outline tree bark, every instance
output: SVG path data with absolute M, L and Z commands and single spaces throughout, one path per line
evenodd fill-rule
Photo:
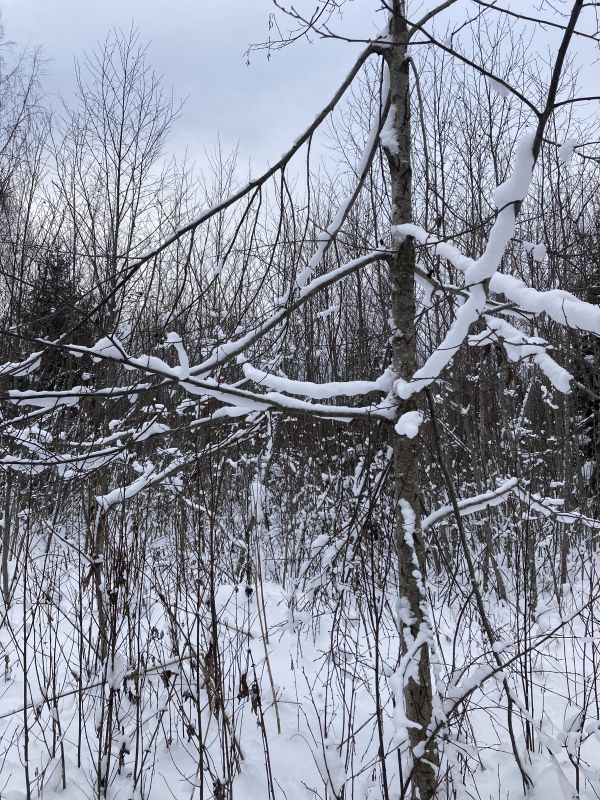
M 429 742 L 428 732 L 432 727 L 432 687 L 429 645 L 430 639 L 425 609 L 423 586 L 426 564 L 420 526 L 419 440 L 393 435 L 396 514 L 396 541 L 399 570 L 399 601 L 403 657 L 417 638 L 423 642 L 413 657 L 417 667 L 408 671 L 404 689 L 405 715 L 419 725 L 408 730 L 414 758 L 412 773 L 412 797 L 416 800 L 430 800 L 436 793 L 438 756 L 435 741 Z M 412 221 L 412 187 L 409 65 L 407 54 L 409 32 L 405 14 L 404 0 L 394 0 L 390 21 L 392 44 L 385 52 L 389 73 L 391 107 L 388 126 L 393 133 L 393 144 L 386 147 L 391 183 L 391 223 L 395 225 Z M 392 336 L 392 354 L 394 370 L 400 379 L 409 380 L 416 368 L 416 335 L 415 252 L 412 238 L 395 239 L 389 265 L 392 288 L 391 309 L 394 328 Z M 415 402 L 411 399 L 398 403 L 398 414 L 415 409 Z
M 11 542 L 11 505 L 12 483 L 12 474 L 10 470 L 6 470 L 5 497 L 3 519 L 2 542 L 1 572 L 2 582 L 2 594 L 5 607 L 8 610 L 10 603 L 9 574 L 8 566 L 9 556 L 9 550 Z

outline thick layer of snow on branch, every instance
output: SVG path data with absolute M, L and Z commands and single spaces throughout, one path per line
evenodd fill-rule
M 18 405 L 29 405 L 45 409 L 53 409 L 61 407 L 76 406 L 82 396 L 90 394 L 90 389 L 82 386 L 77 386 L 70 390 L 62 392 L 48 392 L 29 390 L 11 390 L 8 392 L 9 398 L 12 402 Z
M 399 152 L 399 148 L 394 127 L 394 123 L 396 112 L 396 108 L 391 106 L 385 123 L 382 129 L 380 136 L 381 143 L 392 155 L 397 156 Z
M 392 155 L 397 156 L 399 153 L 399 146 L 394 127 L 397 110 L 394 105 L 391 104 L 386 119 L 380 134 L 380 140 L 382 144 Z M 383 69 L 382 94 L 387 97 L 390 89 L 390 78 L 389 67 L 384 59 Z
M 42 351 L 31 353 L 24 361 L 7 363 L 0 365 L 0 375 L 19 377 L 27 376 L 39 368 L 41 361 Z
M 110 508 L 118 503 L 122 503 L 134 497 L 156 482 L 156 478 L 159 474 L 151 463 L 144 470 L 142 474 L 127 486 L 120 487 L 107 494 L 97 496 L 96 501 L 101 508 L 106 509 Z M 183 459 L 179 458 L 172 462 L 167 470 L 163 470 L 162 480 L 170 474 L 178 470 L 183 464 Z
M 463 499 L 458 501 L 458 506 L 461 517 L 476 513 L 488 507 L 498 505 L 504 502 L 510 494 L 517 490 L 519 483 L 519 478 L 512 477 L 493 490 L 468 498 Z M 453 513 L 453 505 L 445 505 L 430 514 L 422 520 L 422 529 L 426 530 L 441 520 L 449 516 Z
M 526 252 L 531 255 L 534 260 L 540 263 L 544 261 L 547 255 L 547 250 L 546 246 L 542 243 L 535 244 L 537 243 L 527 241 L 523 241 L 521 244 L 522 249 Z
M 361 381 L 316 383 L 293 380 L 254 368 L 250 363 L 246 362 L 242 366 L 245 377 L 257 384 L 262 385 L 279 392 L 317 399 L 329 399 L 340 395 L 349 396 L 359 396 L 378 391 L 386 393 L 391 391 L 396 375 L 391 369 L 387 369 L 376 381 Z
M 486 297 L 485 291 L 480 284 L 472 287 L 467 300 L 458 310 L 455 318 L 448 332 L 438 347 L 432 353 L 422 367 L 416 371 L 412 379 L 408 381 L 399 378 L 396 382 L 396 394 L 403 399 L 407 399 L 428 386 L 436 380 L 444 369 L 451 361 L 453 357 L 467 337 L 472 324 L 477 321 L 485 309 Z
M 515 204 L 524 199 L 530 186 L 534 161 L 532 148 L 534 139 L 532 134 L 527 134 L 517 144 L 513 169 L 509 178 L 494 190 L 493 200 L 499 212 L 490 232 L 485 250 L 479 258 L 468 265 L 465 270 L 465 282 L 470 289 L 467 299 L 457 312 L 454 320 L 445 337 L 410 381 L 398 381 L 397 386 L 398 397 L 406 399 L 435 381 L 454 356 L 467 337 L 472 324 L 476 322 L 484 312 L 487 301 L 487 291 L 485 286 L 497 272 L 507 247 L 514 235 L 516 217 Z M 401 225 L 394 229 L 402 235 L 412 235 L 412 230 Z M 453 259 L 457 257 L 457 253 L 452 253 Z
M 568 138 L 559 148 L 558 153 L 560 160 L 564 163 L 568 163 L 572 157 L 576 146 L 577 146 L 577 139 Z
M 501 294 L 527 312 L 534 314 L 546 314 L 557 323 L 576 329 L 600 334 L 600 307 L 584 301 L 564 290 L 556 289 L 541 291 L 527 285 L 519 278 L 496 271 L 490 278 L 489 289 L 496 294 Z M 392 227 L 393 234 L 397 236 L 410 236 L 421 244 L 430 248 L 434 254 L 446 259 L 456 268 L 465 273 L 475 262 L 460 251 L 457 247 L 446 242 L 442 242 L 419 226 L 414 224 L 404 224 Z M 522 247 L 537 260 L 543 260 L 546 255 L 545 245 L 523 242 Z
M 265 399 L 269 407 L 285 411 L 312 414 L 316 416 L 323 416 L 341 421 L 347 421 L 354 418 L 363 417 L 374 417 L 387 420 L 392 419 L 394 412 L 394 407 L 392 403 L 383 401 L 377 404 L 361 407 L 327 405 L 299 400 L 277 392 L 269 392 L 264 395 L 257 396 Z
M 165 346 L 173 346 L 178 355 L 180 366 L 176 370 L 179 377 L 184 379 L 188 377 L 190 370 L 189 359 L 180 335 L 175 332 L 169 332 L 165 338 Z
M 126 360 L 128 365 L 137 369 L 157 372 L 170 380 L 186 380 L 190 377 L 203 377 L 232 358 L 240 354 L 286 319 L 290 312 L 301 306 L 324 288 L 344 279 L 358 270 L 372 263 L 386 258 L 386 252 L 372 251 L 314 279 L 300 290 L 298 300 L 290 308 L 282 307 L 274 311 L 272 315 L 239 338 L 220 344 L 207 359 L 189 369 L 186 362 L 187 356 L 178 334 L 169 334 L 165 343 L 176 347 L 180 360 L 180 367 L 171 367 L 159 358 L 147 356 L 135 359 L 127 356 L 117 337 L 103 338 L 92 347 L 70 344 L 64 347 L 75 356 L 87 354 L 121 362 Z M 147 388 L 148 384 L 140 383 L 133 387 L 117 387 L 100 390 L 92 390 L 88 387 L 77 387 L 63 392 L 9 391 L 9 395 L 14 402 L 27 403 L 47 410 L 62 405 L 74 405 L 83 395 L 116 397 L 130 395 Z M 34 352 L 23 364 L 40 355 Z
M 511 176 L 494 190 L 493 202 L 500 211 L 490 232 L 484 253 L 465 271 L 466 284 L 475 284 L 491 278 L 499 267 L 507 246 L 514 235 L 516 218 L 514 204 L 525 199 L 531 183 L 534 163 L 533 151 L 534 134 L 527 134 L 521 138 L 516 147 L 515 160 Z
M 491 90 L 503 98 L 507 98 L 510 94 L 510 90 L 507 86 L 496 79 L 488 76 L 487 79 L 488 84 Z
M 560 324 L 571 328 L 595 333 L 600 335 L 600 307 L 583 301 L 566 291 L 557 289 L 542 291 L 529 287 L 521 280 L 515 277 L 497 272 L 489 283 L 491 291 L 504 294 L 507 299 L 519 305 L 523 310 L 536 314 L 546 313 L 551 319 Z
M 507 205 L 515 202 L 524 200 L 529 190 L 531 182 L 534 164 L 533 147 L 536 135 L 532 132 L 528 132 L 517 142 L 513 167 L 510 177 L 493 191 L 493 200 L 496 207 L 501 210 Z
M 334 305 L 329 307 L 315 314 L 316 318 L 323 320 L 336 313 L 339 312 L 340 307 L 338 303 Z
M 390 419 L 392 414 L 392 403 L 380 404 L 359 408 L 323 405 L 299 400 L 278 392 L 259 394 L 225 383 L 221 383 L 211 378 L 200 379 L 191 375 L 181 341 L 177 336 L 177 340 L 168 344 L 177 344 L 182 364 L 177 367 L 172 367 L 158 357 L 146 355 L 138 357 L 127 357 L 122 360 L 127 366 L 152 373 L 168 380 L 177 381 L 184 390 L 193 395 L 212 397 L 225 404 L 243 410 L 241 414 L 267 410 L 272 408 L 293 413 L 309 413 L 319 416 L 346 420 L 362 416 L 373 416 L 384 419 Z M 39 407 L 51 409 L 61 405 L 76 405 L 82 395 L 91 394 L 90 390 L 83 387 L 75 387 L 70 391 L 49 393 L 10 391 L 11 400 L 16 403 L 25 403 Z M 382 391 L 389 391 L 393 383 L 393 375 L 383 376 L 382 383 L 376 387 Z M 107 358 L 114 358 L 114 354 L 110 353 Z M 318 387 L 314 384 L 313 388 L 316 392 Z
M 398 225 L 392 226 L 391 230 L 392 234 L 395 238 L 411 237 L 420 244 L 428 247 L 436 255 L 447 260 L 457 269 L 464 273 L 474 263 L 473 259 L 465 255 L 455 246 L 445 241 L 441 241 L 426 231 L 420 226 L 413 223 L 405 223 Z
M 423 413 L 417 410 L 414 410 L 403 413 L 398 420 L 395 426 L 396 433 L 411 439 L 416 437 L 418 435 L 419 429 L 424 419 Z
M 92 346 L 88 347 L 75 344 L 69 344 L 64 346 L 72 355 L 80 357 L 85 354 L 91 354 L 95 362 L 104 359 L 120 361 L 127 357 L 126 351 L 119 339 L 115 336 L 103 337 Z
M 186 381 L 181 383 L 182 387 L 193 395 L 207 395 L 224 403 L 246 409 L 247 413 L 272 409 L 288 412 L 292 414 L 305 413 L 345 421 L 355 418 L 372 416 L 378 418 L 388 420 L 393 417 L 393 404 L 384 400 L 380 403 L 362 407 L 327 405 L 302 400 L 277 392 L 269 392 L 262 394 L 240 389 L 226 384 L 207 379 L 203 381 Z
M 486 315 L 486 323 L 489 330 L 493 332 L 495 338 L 502 343 L 509 359 L 515 363 L 530 357 L 540 368 L 556 389 L 563 393 L 569 393 L 573 376 L 556 362 L 547 352 L 548 344 L 535 337 L 529 337 L 506 321 Z
M 147 423 L 143 425 L 139 432 L 138 432 L 133 436 L 137 442 L 141 442 L 147 440 L 147 439 L 157 435 L 161 435 L 170 431 L 170 427 L 166 424 L 153 421 L 154 422 Z

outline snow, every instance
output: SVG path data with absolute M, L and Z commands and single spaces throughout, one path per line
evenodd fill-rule
M 256 341 L 285 320 L 289 312 L 287 307 L 277 307 L 272 314 L 263 321 L 236 339 L 231 339 L 217 346 L 212 354 L 202 362 L 190 368 L 190 376 L 201 376 L 211 371 L 244 352 Z M 298 293 L 299 298 L 293 307 L 298 308 L 323 289 L 347 277 L 359 269 L 384 258 L 384 254 L 378 251 L 373 251 L 348 262 L 314 279 L 300 289 Z
M 523 241 L 521 245 L 524 251 L 531 255 L 534 260 L 540 263 L 544 261 L 547 255 L 547 250 L 546 246 L 542 243 L 535 244 L 535 243 L 527 241 Z
M 396 394 L 402 399 L 407 399 L 428 386 L 438 378 L 444 369 L 451 361 L 453 357 L 467 337 L 470 327 L 481 315 L 484 309 L 486 298 L 484 290 L 480 285 L 472 287 L 468 300 L 458 309 L 454 322 L 440 344 L 428 358 L 423 366 L 417 370 L 410 381 L 396 380 Z
M 554 361 L 547 352 L 547 344 L 535 337 L 528 337 L 506 321 L 486 315 L 486 323 L 489 330 L 493 332 L 495 338 L 501 341 L 510 360 L 514 362 L 519 362 L 530 357 L 540 368 L 556 389 L 565 394 L 570 392 L 573 377 L 569 372 Z
M 570 161 L 573 155 L 575 148 L 578 144 L 577 140 L 572 138 L 567 138 L 564 142 L 558 149 L 558 154 L 561 161 L 566 164 Z
M 396 433 L 401 436 L 405 436 L 410 439 L 414 438 L 418 435 L 419 429 L 424 419 L 423 413 L 419 411 L 409 411 L 403 413 L 395 424 Z
M 510 177 L 496 188 L 492 195 L 495 206 L 500 210 L 509 204 L 518 201 L 522 201 L 528 193 L 531 181 L 534 163 L 533 156 L 534 133 L 525 133 L 519 140 L 515 149 L 515 156 L 512 171 Z
M 71 344 L 65 346 L 66 349 L 74 355 L 79 356 L 87 353 L 99 356 L 93 359 L 96 363 L 104 359 L 108 359 L 120 361 L 126 358 L 126 353 L 120 340 L 115 336 L 104 337 L 99 340 L 91 347 L 87 347 Z
M 514 491 L 521 501 L 526 504 L 533 510 L 540 513 L 544 517 L 551 518 L 568 525 L 572 525 L 578 522 L 584 526 L 591 529 L 600 529 L 600 521 L 589 517 L 577 511 L 564 512 L 558 511 L 554 508 L 554 504 L 555 498 L 544 498 L 536 497 L 521 487 L 516 487 Z
M 374 251 L 365 255 L 352 260 L 329 272 L 312 280 L 309 284 L 305 286 L 301 289 L 299 294 L 300 298 L 305 300 L 314 295 L 326 286 L 328 286 L 348 276 L 359 269 L 375 261 L 383 258 L 382 254 L 376 251 Z
M 534 260 L 540 263 L 544 261 L 547 255 L 547 250 L 546 246 L 542 243 L 541 243 L 534 246 L 531 251 L 531 254 Z
M 512 682 L 519 750 L 525 752 L 521 725 L 528 720 L 542 749 L 531 752 L 527 767 L 536 785 L 530 797 L 550 792 L 559 772 L 565 789 L 572 793 L 579 766 L 580 800 L 594 798 L 600 744 L 593 704 L 585 705 L 598 640 L 589 636 L 589 596 L 597 579 L 584 573 L 573 585 L 573 597 L 558 608 L 553 591 L 542 591 L 529 644 L 536 679 L 523 688 L 517 679 L 521 642 L 510 633 L 521 616 L 511 584 L 509 604 L 484 596 L 494 629 L 505 633 L 487 647 L 470 611 L 464 618 L 470 588 L 458 576 L 455 601 L 443 600 L 445 576 L 430 576 L 426 584 L 436 619 L 436 638 L 427 624 L 401 650 L 400 637 L 414 623 L 406 599 L 394 596 L 394 580 L 378 594 L 379 621 L 365 613 L 360 591 L 334 577 L 349 536 L 310 531 L 308 552 L 316 564 L 285 588 L 265 572 L 259 591 L 248 596 L 221 572 L 213 596 L 221 667 L 228 679 L 223 683 L 223 717 L 213 710 L 202 659 L 213 639 L 213 627 L 202 581 L 196 583 L 192 549 L 184 566 L 172 556 L 164 529 L 155 531 L 151 558 L 138 570 L 139 528 L 132 526 L 127 592 L 122 595 L 139 636 L 132 636 L 128 624 L 118 625 L 114 652 L 105 662 L 87 666 L 79 662 L 79 637 L 97 634 L 92 587 L 82 590 L 80 577 L 93 565 L 84 560 L 84 573 L 77 567 L 80 555 L 68 532 L 58 531 L 47 557 L 67 566 L 59 585 L 47 582 L 48 612 L 28 614 L 29 659 L 37 659 L 28 676 L 27 706 L 23 707 L 22 637 L 0 631 L 2 652 L 8 657 L 0 716 L 0 735 L 5 746 L 2 777 L 9 776 L 14 796 L 25 796 L 21 751 L 23 718 L 47 736 L 31 736 L 29 759 L 45 798 L 90 796 L 100 757 L 108 780 L 110 800 L 132 796 L 136 757 L 146 759 L 141 774 L 144 798 L 198 795 L 200 779 L 226 778 L 224 771 L 209 772 L 211 763 L 219 763 L 224 728 L 233 749 L 233 736 L 244 756 L 230 777 L 234 797 L 269 797 L 269 774 L 282 796 L 307 798 L 334 792 L 375 800 L 381 797 L 378 773 L 372 775 L 378 751 L 374 690 L 376 679 L 384 711 L 381 716 L 390 787 L 398 786 L 398 767 L 409 769 L 409 730 L 416 727 L 405 711 L 404 689 L 424 644 L 431 648 L 438 693 L 432 725 L 442 721 L 445 733 L 440 741 L 443 775 L 454 769 L 453 752 L 461 753 L 456 779 L 466 796 L 523 798 L 517 770 L 507 742 L 503 677 Z M 263 548 L 272 540 L 266 524 L 274 526 L 276 545 L 280 535 L 278 510 L 264 482 L 255 475 L 239 504 L 254 514 L 262 530 L 251 546 Z M 512 477 L 491 490 L 459 502 L 465 518 L 499 504 L 512 494 L 517 481 Z M 50 641 L 60 642 L 56 686 L 47 684 L 40 656 Z M 46 745 L 59 723 L 64 741 L 67 791 L 61 790 L 61 762 Z M 417 517 L 409 503 L 400 499 L 405 539 L 414 544 Z M 170 607 L 163 594 L 186 574 L 186 591 Z M 32 558 L 28 579 L 35 591 L 45 560 Z M 240 691 L 241 673 L 260 702 L 255 711 Z M 19 632 L 22 586 L 19 582 L 10 626 Z M 109 741 L 105 710 L 112 706 L 116 719 Z M 234 537 L 223 518 L 214 520 L 220 535 Z M 41 534 L 35 553 L 44 554 L 47 537 Z M 465 722 L 475 733 L 474 740 L 462 738 Z M 236 556 L 247 544 L 230 538 Z M 316 566 L 322 554 L 330 577 Z M 80 724 L 83 732 L 78 766 L 77 743 Z M 491 651 L 504 660 L 500 671 Z M 197 771 L 201 751 L 205 773 Z M 202 752 L 196 732 L 202 731 Z
M 103 495 L 99 495 L 95 498 L 100 508 L 106 511 L 115 505 L 120 504 L 136 496 L 151 487 L 156 481 L 157 477 L 157 473 L 153 464 L 149 462 L 144 468 L 142 475 L 125 487 L 118 487 Z M 175 471 L 174 464 L 169 472 Z M 159 477 L 164 478 L 168 472 Z
M 374 392 L 388 393 L 391 389 L 396 376 L 391 369 L 387 369 L 384 374 L 374 381 L 325 382 L 319 383 L 291 380 L 282 376 L 275 375 L 256 369 L 246 361 L 242 367 L 245 376 L 258 385 L 289 394 L 298 395 L 315 399 L 328 399 L 342 395 L 349 396 L 359 396 Z
M 316 317 L 323 320 L 339 312 L 340 306 L 338 305 L 333 305 L 321 311 L 316 313 Z
M 552 319 L 562 325 L 572 328 L 600 334 L 600 308 L 577 298 L 567 291 L 556 289 L 541 291 L 526 285 L 522 280 L 511 275 L 496 272 L 490 282 L 490 289 L 494 292 L 500 293 L 526 311 L 536 314 L 545 313 Z
M 190 372 L 190 368 L 189 359 L 181 338 L 176 332 L 169 332 L 165 338 L 165 346 L 173 346 L 176 351 L 179 358 L 180 365 L 176 372 L 179 379 L 188 379 Z
M 487 80 L 488 84 L 491 90 L 501 97 L 505 98 L 509 97 L 510 93 L 510 89 L 498 80 L 492 77 L 487 76 Z
M 306 210 L 307 226 L 320 225 L 314 247 L 303 240 L 292 262 L 283 237 L 266 257 L 236 262 L 239 242 L 254 224 L 252 204 L 241 215 L 236 208 L 195 243 L 193 273 L 200 289 L 181 293 L 188 315 L 177 302 L 156 313 L 158 334 L 177 324 L 151 352 L 139 352 L 154 335 L 152 271 L 138 273 L 144 317 L 119 324 L 91 347 L 67 343 L 62 351 L 95 363 L 110 361 L 113 386 L 44 390 L 37 378 L 42 352 L 0 366 L 0 374 L 22 388 L 7 389 L 0 471 L 5 476 L 1 499 L 14 504 L 7 569 L 12 603 L 2 602 L 0 629 L 0 798 L 143 800 L 315 799 L 375 800 L 408 797 L 414 760 L 426 754 L 425 742 L 410 746 L 418 728 L 405 701 L 417 682 L 432 679 L 432 712 L 423 729 L 437 740 L 442 795 L 502 800 L 597 797 L 600 780 L 600 720 L 597 706 L 599 530 L 577 482 L 594 480 L 597 465 L 580 450 L 582 415 L 574 417 L 575 470 L 552 437 L 563 421 L 563 399 L 575 382 L 563 352 L 552 349 L 549 327 L 534 319 L 540 314 L 567 328 L 600 335 L 600 309 L 556 288 L 540 290 L 501 270 L 532 267 L 530 259 L 512 257 L 518 210 L 529 189 L 534 164 L 531 132 L 519 139 L 508 178 L 480 206 L 497 209 L 481 252 L 468 254 L 411 223 L 391 228 L 392 242 L 411 237 L 431 256 L 446 260 L 460 273 L 455 287 L 418 268 L 427 308 L 420 307 L 416 374 L 396 376 L 384 345 L 365 371 L 351 329 L 329 364 L 323 342 L 338 336 L 353 312 L 340 282 L 362 270 L 382 337 L 388 297 L 380 298 L 379 265 L 385 274 L 385 225 L 372 225 L 361 243 L 344 238 L 378 145 L 398 156 L 393 106 L 382 119 L 374 116 L 360 160 L 346 171 L 340 206 L 327 213 L 325 193 Z M 421 431 L 426 417 L 410 398 L 436 381 L 449 404 L 439 411 L 448 463 L 460 500 L 451 504 L 425 434 L 412 467 L 421 491 L 405 499 L 398 456 Z M 516 381 L 495 394 L 491 415 L 483 405 L 490 387 L 471 371 L 467 343 L 511 362 Z M 201 213 L 124 267 L 122 283 L 184 233 L 264 188 L 254 181 Z M 307 381 L 295 312 L 302 308 L 314 335 L 319 367 L 355 380 Z M 539 408 L 552 423 L 535 440 L 527 418 Z M 469 374 L 453 394 L 459 374 L 447 370 L 462 347 Z M 544 242 L 522 242 L 522 249 L 540 264 L 548 257 Z M 534 782 L 525 796 L 512 746 Z M 286 238 L 299 228 L 283 208 L 281 229 Z M 267 291 L 248 302 L 268 263 Z M 560 548 L 569 543 L 566 585 L 562 586 Z M 256 239 L 265 243 L 272 231 L 256 216 Z M 489 77 L 490 90 L 505 99 L 511 90 Z M 566 164 L 577 143 L 568 139 L 558 150 Z M 340 263 L 366 248 L 369 236 L 382 248 Z M 156 267 L 179 272 L 179 254 Z M 402 578 L 416 581 L 414 594 L 402 591 Z M 389 76 L 384 68 L 382 97 L 387 108 Z M 281 166 L 293 189 L 288 151 Z M 133 313 L 137 299 L 125 298 L 123 314 Z M 515 742 L 508 733 L 508 686 Z M 143 373 L 127 386 L 125 369 Z M 545 475 L 559 463 L 559 482 Z M 468 546 L 476 574 L 465 568 Z M 399 564 L 398 544 L 411 555 Z M 437 316 L 444 327 L 426 330 Z M 12 495 L 5 477 L 15 472 Z M 194 331 L 196 306 L 203 317 Z
M 41 363 L 42 350 L 31 354 L 23 362 L 11 362 L 0 365 L 0 375 L 4 375 L 16 377 L 21 377 L 29 375 L 38 369 Z
M 77 386 L 70 390 L 63 392 L 39 392 L 31 390 L 9 390 L 9 396 L 11 401 L 18 405 L 30 405 L 41 408 L 48 409 L 53 409 L 61 407 L 72 407 L 77 405 L 81 396 L 91 393 L 87 387 Z
M 457 503 L 461 516 L 467 516 L 476 513 L 489 507 L 495 506 L 504 502 L 512 492 L 516 490 L 519 484 L 519 479 L 514 477 L 505 481 L 495 489 L 466 499 L 460 499 Z M 438 522 L 454 513 L 454 509 L 452 505 L 448 504 L 434 511 L 422 520 L 422 529 L 426 530 Z
M 484 315 L 488 301 L 486 282 L 492 292 L 501 293 L 527 311 L 546 314 L 563 325 L 600 334 L 600 308 L 580 300 L 567 292 L 556 290 L 539 291 L 527 286 L 517 278 L 498 271 L 507 247 L 515 233 L 515 205 L 526 197 L 531 181 L 534 163 L 532 149 L 535 135 L 527 132 L 517 143 L 514 162 L 510 176 L 493 191 L 493 201 L 499 212 L 491 229 L 483 254 L 477 259 L 468 259 L 454 246 L 439 242 L 418 226 L 407 224 L 395 226 L 392 232 L 395 237 L 411 236 L 464 272 L 467 296 L 457 310 L 452 324 L 440 343 L 410 380 L 397 379 L 394 390 L 401 399 L 407 399 L 428 386 L 441 376 L 467 338 L 472 325 Z M 530 340 L 526 341 L 516 329 L 488 315 L 486 324 L 498 333 L 503 330 L 504 345 L 510 358 L 532 357 L 553 385 L 563 393 L 569 393 L 572 376 L 549 356 L 544 346 Z M 546 258 L 546 245 L 523 242 L 523 248 L 529 249 L 535 260 L 542 261 Z
M 144 441 L 153 436 L 162 434 L 170 431 L 170 427 L 166 424 L 153 421 L 143 426 L 139 432 L 134 434 L 135 441 Z
M 397 156 L 399 152 L 399 147 L 395 132 L 394 126 L 396 111 L 395 107 L 391 106 L 380 136 L 381 143 L 392 155 Z
M 401 238 L 404 236 L 410 236 L 423 245 L 427 246 L 435 254 L 448 260 L 451 264 L 462 272 L 466 272 L 469 267 L 473 264 L 473 259 L 464 255 L 458 248 L 448 242 L 441 242 L 435 237 L 426 232 L 422 227 L 412 223 L 406 223 L 391 227 L 392 235 L 396 238 Z

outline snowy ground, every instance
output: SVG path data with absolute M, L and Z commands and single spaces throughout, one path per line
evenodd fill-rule
M 335 597 L 321 578 L 290 591 L 269 580 L 256 581 L 251 592 L 224 582 L 217 589 L 212 617 L 207 584 L 197 589 L 189 578 L 175 591 L 175 568 L 158 546 L 145 575 L 119 587 L 112 605 L 114 635 L 107 664 L 94 657 L 97 626 L 85 564 L 57 541 L 46 555 L 44 538 L 32 549 L 25 581 L 16 583 L 13 605 L 0 630 L 0 797 L 4 800 L 27 798 L 201 798 L 358 798 L 365 800 L 400 797 L 408 766 L 406 719 L 402 711 L 402 675 L 407 663 L 398 661 L 399 639 L 393 617 L 393 593 L 379 593 L 379 616 L 351 586 L 337 586 Z M 516 800 L 525 796 L 507 731 L 507 704 L 501 678 L 507 676 L 516 705 L 513 719 L 519 754 L 534 784 L 533 798 L 596 798 L 600 793 L 600 702 L 597 690 L 599 623 L 587 601 L 598 588 L 593 558 L 580 558 L 577 576 L 561 601 L 544 591 L 530 625 L 513 604 L 489 600 L 488 610 L 501 642 L 496 647 L 506 667 L 499 674 L 471 603 L 459 586 L 451 603 L 434 582 L 429 586 L 436 632 L 434 671 L 439 694 L 437 713 L 449 717 L 441 739 L 440 797 Z M 379 705 L 389 795 L 383 791 L 377 710 Z M 218 653 L 212 645 L 217 630 Z

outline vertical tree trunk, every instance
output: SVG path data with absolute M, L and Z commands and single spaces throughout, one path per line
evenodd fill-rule
M 412 775 L 412 797 L 427 800 L 435 795 L 438 757 L 435 742 L 427 743 L 432 720 L 432 684 L 430 666 L 428 625 L 425 614 L 423 583 L 425 571 L 425 557 L 420 528 L 419 439 L 394 436 L 394 461 L 396 512 L 396 534 L 399 569 L 399 599 L 401 622 L 403 627 L 402 650 L 404 656 L 417 638 L 422 643 L 416 654 L 417 669 L 409 670 L 404 690 L 405 714 L 419 726 L 409 728 L 409 736 L 415 759 Z M 404 0 L 394 0 L 390 21 L 390 32 L 393 43 L 386 53 L 389 70 L 391 109 L 390 120 L 394 134 L 394 143 L 387 151 L 391 179 L 392 225 L 412 222 L 411 128 L 410 123 L 409 64 L 407 57 L 408 32 Z M 392 317 L 395 329 L 392 339 L 393 365 L 398 377 L 408 380 L 416 369 L 415 254 L 412 238 L 394 241 L 390 267 L 392 290 Z M 412 399 L 399 404 L 398 412 L 403 413 L 416 407 Z
M 102 665 L 106 662 L 108 655 L 108 635 L 106 611 L 104 599 L 105 597 L 103 572 L 104 568 L 105 544 L 105 537 L 107 520 L 104 509 L 99 509 L 96 518 L 93 545 L 93 575 L 97 606 L 97 618 L 99 639 L 98 644 L 98 652 Z
M 2 594 L 5 608 L 8 609 L 10 602 L 9 575 L 8 567 L 9 555 L 9 550 L 11 542 L 11 504 L 12 482 L 12 472 L 7 468 L 6 473 L 5 495 L 3 519 L 2 542 L 1 572 L 2 582 Z

